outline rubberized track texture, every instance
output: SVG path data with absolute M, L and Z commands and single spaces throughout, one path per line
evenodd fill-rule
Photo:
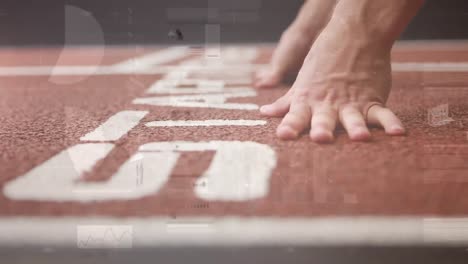
M 468 44 L 448 42 L 398 43 L 393 52 L 393 87 L 388 104 L 403 121 L 408 130 L 406 137 L 388 137 L 380 128 L 372 128 L 373 140 L 364 143 L 350 141 L 344 131 L 338 130 L 335 144 L 323 145 L 313 143 L 305 133 L 298 141 L 281 141 L 275 137 L 275 129 L 281 119 L 261 117 L 257 109 L 285 93 L 287 86 L 266 90 L 255 90 L 251 85 L 253 72 L 267 62 L 272 50 L 271 46 L 227 46 L 203 52 L 186 47 L 109 47 L 54 49 L 0 49 L 0 246 L 58 246 L 85 248 L 131 248 L 179 245 L 267 245 L 281 243 L 299 245 L 464 245 L 468 244 L 468 63 Z

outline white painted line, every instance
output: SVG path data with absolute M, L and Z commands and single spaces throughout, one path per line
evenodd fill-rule
M 153 97 L 139 98 L 134 99 L 133 102 L 135 104 L 141 104 L 159 106 L 183 107 L 206 108 L 228 109 L 245 110 L 257 110 L 259 107 L 255 104 L 230 103 L 226 103 L 226 99 L 234 98 L 251 97 L 256 96 L 256 91 L 251 92 L 228 93 L 216 94 L 188 95 L 166 96 Z
M 148 127 L 198 127 L 203 126 L 207 127 L 218 126 L 261 126 L 267 123 L 265 120 L 169 120 L 165 121 L 157 121 L 149 122 L 145 124 Z
M 146 217 L 142 218 L 128 217 L 99 217 L 88 216 L 84 217 L 0 217 L 0 246 L 13 247 L 22 247 L 29 246 L 43 248 L 47 246 L 77 248 L 77 225 L 103 224 L 115 226 L 132 226 L 133 236 L 133 248 L 152 248 L 170 246 L 176 247 L 193 246 L 262 246 L 267 245 L 310 246 L 458 246 L 468 246 L 468 218 L 381 217 L 313 217 L 309 218 L 301 217 L 251 217 L 247 218 L 237 217 L 223 217 L 212 219 L 204 226 L 211 231 L 200 235 L 188 235 L 193 233 L 193 229 L 179 229 L 175 232 L 168 232 L 167 224 L 172 222 L 169 218 L 161 217 Z M 181 221 L 187 223 L 202 224 L 204 218 L 177 217 Z
M 0 67 L 0 76 L 46 76 L 50 75 L 59 76 L 66 75 L 64 76 L 98 75 L 121 74 L 114 71 L 108 66 L 98 66 L 100 67 L 92 66 L 15 66 L 13 67 Z
M 4 195 L 13 200 L 25 200 L 62 202 L 66 201 L 87 202 L 113 200 L 125 200 L 138 199 L 157 193 L 168 180 L 182 152 L 205 151 L 215 151 L 214 157 L 209 167 L 197 180 L 194 192 L 199 198 L 212 201 L 243 201 L 260 198 L 266 196 L 269 190 L 269 180 L 273 170 L 276 166 L 276 153 L 270 146 L 254 142 L 225 141 L 193 142 L 176 141 L 172 142 L 153 142 L 142 145 L 136 154 L 126 161 L 108 180 L 95 182 L 87 181 L 81 181 L 84 174 L 92 169 L 98 161 L 107 156 L 115 145 L 107 143 L 92 143 L 75 145 L 61 152 L 25 174 L 14 179 L 6 184 L 4 188 Z
M 392 63 L 392 70 L 395 72 L 468 72 L 468 63 L 464 62 L 435 62 L 415 63 L 408 62 L 406 63 Z
M 10 67 L 0 67 L 0 76 L 48 76 L 53 74 L 55 76 L 73 76 L 90 75 L 94 76 L 109 75 L 142 74 L 143 75 L 166 74 L 175 70 L 180 70 L 179 66 L 155 66 L 144 68 L 125 67 L 105 66 L 95 67 L 97 66 L 14 66 Z M 392 70 L 395 72 L 468 72 L 468 63 L 464 62 L 448 63 L 411 63 L 392 63 Z M 252 64 L 248 65 L 224 64 L 218 65 L 202 65 L 187 67 L 186 70 L 221 71 L 234 71 L 238 70 L 249 71 L 255 71 L 266 66 L 266 64 Z M 245 84 L 246 80 L 242 80 L 241 83 L 234 84 Z
M 114 146 L 113 144 L 103 143 L 83 144 L 76 145 L 60 153 L 27 173 L 8 182 L 4 189 L 5 196 L 13 200 L 23 200 L 44 201 L 63 202 L 67 201 L 84 202 L 115 200 L 125 200 L 138 199 L 156 193 L 168 180 L 180 154 L 175 152 L 137 153 L 123 164 L 115 174 L 106 181 L 92 182 L 80 181 L 83 174 L 91 170 L 97 162 L 107 156 Z
M 165 75 L 165 79 L 169 79 L 173 81 L 181 81 L 187 77 L 189 73 L 189 71 L 183 67 L 181 67 L 169 72 Z
M 196 79 L 192 78 L 188 79 L 187 78 L 181 79 L 180 78 L 174 79 L 169 78 L 169 74 L 162 79 L 157 81 L 152 85 L 155 89 L 158 88 L 162 89 L 177 88 L 181 86 L 191 86 L 199 88 L 224 88 L 228 85 L 237 85 L 237 86 L 241 85 L 246 86 L 244 85 L 249 85 L 253 82 L 250 78 L 246 78 L 239 80 L 218 80 L 200 79 Z
M 109 143 L 89 143 L 87 144 L 79 144 L 71 147 L 61 152 L 25 174 L 14 179 L 6 184 L 3 189 L 4 195 L 10 199 L 17 200 L 33 200 L 37 201 L 52 200 L 59 201 L 73 194 L 73 183 L 80 179 L 81 175 L 91 170 L 98 161 L 102 159 L 113 149 L 114 145 Z
M 73 194 L 65 195 L 64 193 L 61 197 L 62 200 L 71 201 L 89 202 L 96 201 L 119 200 L 129 200 L 142 198 L 157 193 L 168 180 L 172 171 L 175 166 L 180 155 L 179 153 L 154 153 L 147 152 L 143 153 L 137 153 L 124 163 L 114 175 L 105 182 L 82 182 L 74 183 L 73 190 Z
M 198 198 L 211 201 L 244 201 L 264 197 L 268 194 L 270 178 L 273 170 L 276 166 L 276 153 L 270 146 L 254 142 L 225 141 L 195 142 L 176 141 L 172 142 L 158 142 L 148 143 L 140 147 L 138 151 L 145 152 L 158 152 L 170 154 L 171 153 L 199 151 L 216 151 L 209 168 L 197 179 L 194 192 Z
M 111 65 L 107 65 L 96 67 L 95 65 L 91 66 L 51 66 L 22 66 L 0 67 L 0 76 L 49 76 L 53 74 L 55 76 L 80 76 L 84 75 L 88 76 L 115 75 L 128 75 L 139 74 L 143 75 L 164 74 L 180 69 L 179 66 L 152 66 L 147 68 L 117 67 Z M 217 70 L 233 71 L 238 70 L 243 70 L 254 71 L 257 69 L 265 66 L 264 64 L 250 65 L 235 65 L 223 64 L 214 66 L 210 65 L 205 65 L 188 67 L 187 70 L 202 70 L 206 71 Z
M 174 81 L 164 81 L 162 82 L 158 82 L 150 87 L 146 92 L 148 94 L 201 94 L 221 92 L 233 93 L 240 92 L 244 93 L 247 92 L 254 92 L 255 90 L 249 87 L 233 87 L 225 88 L 224 86 L 220 87 L 212 86 L 199 86 L 194 88 L 180 87 L 177 81 L 173 82 Z
M 190 86 L 193 88 L 208 89 L 212 89 L 221 90 L 225 87 L 226 83 L 222 80 L 201 80 L 189 79 L 191 80 L 185 79 L 173 79 L 169 78 L 169 73 L 164 79 L 156 81 L 149 89 L 147 92 L 149 93 L 153 91 L 156 93 L 160 90 L 169 90 L 177 88 L 182 88 L 182 86 Z
M 138 125 L 141 120 L 145 117 L 148 112 L 146 111 L 121 111 L 112 116 L 106 121 L 98 127 L 93 131 L 80 138 L 80 140 L 85 141 L 113 141 L 117 140 L 127 133 L 133 128 Z
M 257 65 L 249 64 L 247 65 L 233 64 L 233 62 L 248 62 L 252 60 L 257 56 L 257 52 L 256 48 L 229 48 L 224 51 L 227 59 L 215 64 L 209 64 L 203 63 L 198 60 L 191 60 L 176 66 L 169 66 L 163 64 L 186 58 L 190 53 L 190 48 L 186 46 L 169 48 L 126 60 L 122 62 L 112 65 L 103 65 L 69 66 L 65 65 L 33 66 L 22 66 L 0 67 L 0 76 L 74 76 L 87 75 L 85 76 L 108 75 L 137 74 L 145 75 L 170 73 L 179 70 L 184 69 L 189 71 L 194 70 L 235 70 L 254 71 L 260 67 L 264 67 L 266 65 Z
M 158 51 L 135 58 L 132 58 L 123 62 L 112 65 L 113 70 L 128 72 L 126 71 L 132 70 L 139 71 L 137 70 L 144 69 L 152 67 L 150 66 L 165 64 L 177 60 L 183 59 L 189 55 L 189 48 L 184 46 L 180 47 L 173 47 Z
M 255 47 L 236 47 L 232 46 L 227 48 L 222 51 L 222 57 L 223 61 L 230 62 L 250 62 L 254 60 L 258 57 L 259 53 L 257 48 Z
M 270 146 L 253 142 L 217 142 L 216 153 L 209 167 L 197 180 L 195 186 L 195 193 L 198 198 L 210 201 L 246 201 L 265 197 L 269 191 L 270 179 L 277 162 L 276 153 Z
M 215 230 L 212 225 L 211 223 L 198 223 L 190 222 L 184 223 L 181 222 L 177 223 L 167 223 L 166 228 L 168 233 L 188 234 L 191 233 L 211 233 L 215 232 Z
M 199 80 L 197 83 L 197 88 L 224 88 L 226 84 L 226 82 L 222 80 Z

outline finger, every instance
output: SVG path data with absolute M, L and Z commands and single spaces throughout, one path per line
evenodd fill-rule
M 290 105 L 291 106 L 289 111 L 280 124 L 277 129 L 277 136 L 282 139 L 294 139 L 298 137 L 300 133 L 304 131 L 309 125 L 311 117 L 311 112 L 309 107 L 304 103 L 295 103 Z
M 382 126 L 387 134 L 392 135 L 405 135 L 405 130 L 403 125 L 399 118 L 389 109 L 385 107 L 378 105 L 373 105 L 368 111 L 367 118 L 369 124 L 374 124 Z
M 263 69 L 260 71 L 256 73 L 255 79 L 253 83 L 254 87 L 262 89 L 267 88 L 272 88 L 280 84 L 282 79 L 282 78 L 281 74 L 277 71 L 273 69 L 269 68 L 270 69 Z
M 260 108 L 260 113 L 266 116 L 275 117 L 281 117 L 285 115 L 289 110 L 290 106 L 290 98 L 289 91 L 287 94 L 281 97 L 271 104 L 265 105 Z
M 346 107 L 341 110 L 339 114 L 340 121 L 345 128 L 351 140 L 366 140 L 370 139 L 371 135 L 368 129 L 364 119 L 363 115 L 360 111 L 353 107 Z
M 330 107 L 321 107 L 313 111 L 312 115 L 310 135 L 311 139 L 314 141 L 323 143 L 332 142 L 334 138 L 333 133 L 335 129 L 337 120 L 337 112 Z

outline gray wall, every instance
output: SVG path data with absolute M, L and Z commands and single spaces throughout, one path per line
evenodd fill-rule
M 0 45 L 51 45 L 76 44 L 124 44 L 145 43 L 167 44 L 180 42 L 166 36 L 171 29 L 178 28 L 184 33 L 184 43 L 203 43 L 205 39 L 205 24 L 219 24 L 221 42 L 269 42 L 276 41 L 282 32 L 292 20 L 303 0 L 131 0 L 0 0 Z M 425 7 L 402 36 L 405 39 L 468 39 L 468 0 L 427 0 Z

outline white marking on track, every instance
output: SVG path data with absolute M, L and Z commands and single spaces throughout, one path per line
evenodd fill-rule
M 238 92 L 255 92 L 255 90 L 251 88 L 247 87 L 229 87 L 229 88 L 213 86 L 199 86 L 195 88 L 180 87 L 168 85 L 168 83 L 161 83 L 152 86 L 145 92 L 148 94 L 201 94 L 221 92 L 233 93 Z
M 39 201 L 46 200 L 53 200 L 60 201 L 69 196 L 73 196 L 73 182 L 79 179 L 83 173 L 90 171 L 97 162 L 105 157 L 115 146 L 109 143 L 88 143 L 86 144 L 79 144 L 71 147 L 61 152 L 40 165 L 31 170 L 24 175 L 16 178 L 5 185 L 3 191 L 6 197 L 15 200 L 35 200 Z
M 256 58 L 258 52 L 256 48 L 246 47 L 232 47 L 222 50 L 222 58 L 221 63 L 207 63 L 202 60 L 191 60 L 176 66 L 162 65 L 173 61 L 180 60 L 190 55 L 190 49 L 188 46 L 181 46 L 161 50 L 135 58 L 131 58 L 122 62 L 112 65 L 67 65 L 15 66 L 0 67 L 0 76 L 83 76 L 113 75 L 132 74 L 152 75 L 155 74 L 165 74 L 184 69 L 189 71 L 193 70 L 218 71 L 230 72 L 235 71 L 254 71 L 260 67 L 264 67 L 265 65 L 257 65 L 251 64 L 245 65 L 233 62 L 248 62 Z
M 167 182 L 180 156 L 180 152 L 205 151 L 216 151 L 215 155 L 209 167 L 198 179 L 194 191 L 199 198 L 207 200 L 242 201 L 264 197 L 268 193 L 269 181 L 273 170 L 276 165 L 276 153 L 268 145 L 252 142 L 226 141 L 194 142 L 175 141 L 177 142 L 154 142 L 140 146 L 139 151 L 123 164 L 116 173 L 105 182 L 86 182 L 80 181 L 84 174 L 92 169 L 98 161 L 107 156 L 115 145 L 108 143 L 91 143 L 75 145 L 63 151 L 21 176 L 14 179 L 6 184 L 3 191 L 5 196 L 13 200 L 55 201 L 59 202 L 68 201 L 90 202 L 94 201 L 138 199 L 158 192 L 163 185 Z
M 48 75 L 59 76 L 63 75 L 67 76 L 110 75 L 133 74 L 145 74 L 166 73 L 176 68 L 178 66 L 162 66 L 155 68 L 154 66 L 167 63 L 176 60 L 184 58 L 188 55 L 188 47 L 176 47 L 161 50 L 135 58 L 131 58 L 122 62 L 112 65 L 78 65 L 74 66 L 70 65 L 50 66 L 26 66 L 0 67 L 0 76 L 39 76 Z M 70 54 L 73 51 L 69 50 Z
M 114 175 L 107 182 L 82 182 L 76 183 L 73 187 L 73 194 L 68 196 L 64 194 L 61 198 L 64 200 L 72 200 L 84 202 L 111 200 L 123 200 L 138 199 L 158 192 L 162 186 L 166 183 L 179 157 L 180 153 L 137 153 L 124 163 Z
M 182 66 L 172 71 L 168 72 L 165 76 L 165 78 L 173 80 L 182 80 L 188 77 L 189 71 L 183 67 Z
M 197 88 L 224 88 L 226 84 L 226 82 L 222 80 L 198 80 L 197 84 Z
M 133 100 L 133 104 L 142 104 L 158 106 L 186 107 L 203 108 L 232 109 L 241 110 L 257 110 L 259 107 L 255 104 L 231 103 L 226 103 L 226 100 L 232 98 L 252 97 L 256 96 L 256 91 L 249 91 L 247 92 L 215 94 L 193 95 L 162 96 L 158 97 L 137 98 Z
M 229 47 L 224 50 L 223 51 L 222 56 L 222 60 L 226 62 L 250 62 L 254 60 L 258 57 L 258 49 L 254 47 L 245 47 L 241 48 L 237 47 Z
M 173 60 L 179 59 L 179 56 L 182 56 L 182 52 L 177 48 L 175 51 L 171 50 L 167 53 L 167 49 L 144 55 L 138 58 L 132 58 L 120 63 L 112 65 L 57 65 L 23 66 L 0 67 L 0 76 L 38 76 L 49 75 L 60 76 L 105 75 L 140 74 L 153 74 L 170 72 L 181 66 L 173 66 L 157 65 L 169 62 Z M 138 64 L 142 67 L 134 67 L 134 64 Z M 150 66 L 143 67 L 146 62 Z M 73 51 L 69 50 L 70 54 Z
M 8 198 L 18 200 L 55 201 L 59 202 L 68 201 L 90 202 L 94 201 L 138 199 L 158 191 L 168 179 L 180 153 L 137 153 L 122 165 L 119 169 L 107 182 L 81 182 L 80 180 L 84 173 L 90 171 L 94 165 L 111 151 L 114 145 L 106 143 L 77 144 L 62 152 L 25 174 L 7 183 L 4 189 L 4 193 Z
M 468 63 L 464 62 L 426 62 L 422 63 L 418 62 L 406 62 L 404 63 L 392 63 L 392 71 L 397 72 L 468 72 Z
M 193 86 L 198 89 L 207 89 L 222 90 L 225 88 L 226 82 L 222 80 L 203 80 L 189 79 L 191 80 L 185 79 L 170 79 L 167 74 L 164 79 L 156 81 L 148 90 L 147 93 L 159 93 L 162 89 L 162 91 L 166 91 L 178 88 L 181 88 L 181 86 L 188 86 L 192 87 Z
M 177 223 L 167 223 L 166 225 L 166 229 L 168 233 L 172 233 L 172 234 L 176 233 L 181 234 L 200 234 L 200 233 L 204 234 L 211 233 L 215 232 L 215 228 L 214 230 L 212 223 L 205 223 L 201 222 L 197 223 L 192 221 L 193 222 L 181 223 L 180 221 Z
M 149 122 L 145 124 L 148 127 L 199 127 L 203 126 L 207 127 L 218 126 L 261 126 L 267 123 L 265 120 L 169 120 L 165 121 L 157 121 Z
M 106 121 L 98 127 L 93 131 L 80 138 L 80 140 L 87 141 L 112 141 L 117 140 L 127 133 L 138 124 L 145 117 L 148 112 L 146 111 L 121 111 L 112 116 Z
M 216 201 L 244 201 L 264 197 L 268 193 L 269 181 L 273 170 L 276 166 L 276 153 L 270 146 L 254 142 L 224 141 L 195 142 L 174 141 L 176 142 L 157 142 L 145 144 L 140 147 L 140 152 L 160 152 L 170 154 L 170 153 L 188 151 L 216 151 L 215 155 L 209 167 L 197 180 L 195 188 L 195 193 L 200 199 Z
M 216 246 L 223 245 L 228 246 L 263 245 L 316 246 L 432 246 L 455 246 L 459 247 L 468 245 L 468 218 L 457 218 L 453 217 L 441 218 L 407 217 L 253 217 L 219 217 L 207 220 L 206 217 L 178 217 L 177 221 L 182 223 L 204 225 L 205 229 L 209 235 L 188 235 L 194 233 L 191 228 L 179 229 L 175 232 L 167 232 L 173 221 L 167 217 L 98 217 L 94 216 L 76 217 L 38 216 L 34 217 L 6 217 L 0 218 L 0 245 L 8 247 L 21 248 L 28 246 L 43 248 L 47 246 L 56 247 L 77 248 L 77 225 L 87 225 L 104 223 L 109 226 L 133 226 L 133 248 L 156 248 L 168 246 Z
M 59 75 L 76 76 L 87 75 L 100 75 L 117 74 L 121 74 L 114 71 L 111 67 L 107 66 L 102 66 L 98 67 L 94 66 L 16 66 L 12 67 L 0 67 L 0 76 L 38 76 Z
M 53 74 L 55 76 L 70 76 L 93 75 L 91 76 L 137 74 L 144 75 L 165 74 L 179 69 L 179 66 L 167 66 L 163 65 L 159 66 L 154 66 L 146 68 L 133 68 L 129 67 L 125 68 L 116 68 L 111 65 L 102 65 L 98 67 L 94 66 L 12 66 L 0 67 L 0 76 L 48 76 Z M 221 71 L 238 71 L 236 70 L 252 71 L 265 66 L 264 64 L 256 65 L 227 65 L 206 65 L 189 67 L 188 70 Z
M 177 47 L 169 48 L 134 58 L 112 65 L 112 68 L 117 71 L 122 71 L 127 72 L 133 70 L 138 71 L 138 70 L 150 68 L 152 66 L 156 65 L 165 64 L 169 62 L 177 60 L 182 59 L 188 56 L 188 47 L 183 46 Z

